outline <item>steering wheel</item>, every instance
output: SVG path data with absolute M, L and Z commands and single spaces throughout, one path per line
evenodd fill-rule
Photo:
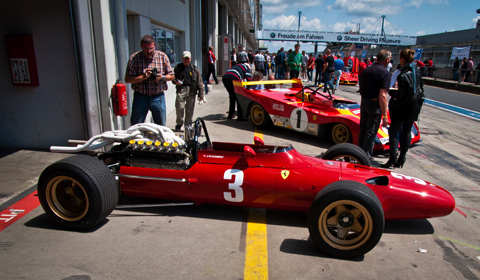
M 278 149 L 278 145 L 275 145 L 272 151 L 272 153 L 276 153 L 277 149 Z
M 325 93 L 320 90 L 323 88 L 311 86 L 304 86 L 301 91 L 305 91 L 303 90 L 307 89 L 311 90 L 313 95 L 318 94 L 327 99 L 332 100 L 333 98 L 333 97 L 330 91 L 327 86 L 327 92 L 326 93 Z M 328 95 L 326 94 L 327 93 L 328 93 Z
M 195 162 L 198 160 L 197 155 L 197 153 L 202 147 L 201 143 L 198 142 L 199 137 L 201 137 L 202 129 L 203 127 L 203 132 L 204 132 L 206 139 L 205 147 L 209 147 L 212 145 L 210 140 L 206 126 L 204 121 L 202 118 L 198 118 L 195 122 L 194 131 L 195 131 L 194 142 L 194 150 L 195 148 L 194 154 L 194 158 Z

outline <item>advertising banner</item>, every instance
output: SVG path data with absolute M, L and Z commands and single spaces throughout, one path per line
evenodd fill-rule
M 372 44 L 381 45 L 404 46 L 416 45 L 416 37 L 410 36 L 389 35 L 383 36 L 376 34 L 348 34 L 336 32 L 300 31 L 301 32 L 291 31 L 271 30 L 266 29 L 257 31 L 257 40 L 280 41 L 290 41 L 313 42 L 347 43 L 358 44 Z
M 451 60 L 454 60 L 457 56 L 461 61 L 464 57 L 468 58 L 470 53 L 470 50 L 471 46 L 467 46 L 469 47 L 453 47 L 451 58 Z
M 423 48 L 417 48 L 419 49 L 415 49 L 415 53 L 414 58 L 416 60 L 421 60 L 421 56 L 423 51 Z
M 362 51 L 361 58 L 361 59 L 365 59 L 367 55 L 367 51 L 366 50 Z

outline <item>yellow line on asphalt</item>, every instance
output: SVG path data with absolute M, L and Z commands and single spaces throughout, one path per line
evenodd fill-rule
M 267 237 L 266 214 L 265 209 L 251 208 L 249 212 L 246 236 L 245 260 L 244 277 L 245 280 L 256 279 L 268 279 L 268 258 Z M 260 130 L 255 130 L 255 135 L 263 140 L 263 132 Z
M 441 236 L 435 234 L 431 234 L 432 236 L 437 237 L 441 239 L 442 239 L 453 242 L 454 243 L 462 245 L 480 251 L 480 247 L 479 247 L 458 241 L 447 237 Z
M 245 261 L 244 278 L 245 280 L 254 279 L 268 279 L 268 260 L 267 237 L 267 233 L 265 209 L 251 208 L 249 211 L 246 239 Z

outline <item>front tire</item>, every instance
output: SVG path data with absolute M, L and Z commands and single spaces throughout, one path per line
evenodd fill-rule
M 83 155 L 78 155 L 64 159 L 52 164 L 43 171 L 39 179 L 38 186 L 38 194 L 40 202 L 47 215 L 55 221 L 63 226 L 70 228 L 83 230 L 92 228 L 106 218 L 113 210 L 117 204 L 119 196 L 119 189 L 113 173 L 110 170 L 103 162 L 91 156 Z
M 330 255 L 341 258 L 352 258 L 360 256 L 368 252 L 376 246 L 382 236 L 384 228 L 384 214 L 382 206 L 378 198 L 372 190 L 360 183 L 353 181 L 338 181 L 327 186 L 319 192 L 311 206 L 308 216 L 308 225 L 310 234 L 313 240 L 322 251 Z
M 251 105 L 250 110 L 250 120 L 254 127 L 258 128 L 259 129 L 264 129 L 269 128 L 272 124 L 270 117 L 268 113 L 264 108 L 264 107 L 259 104 L 255 102 Z
M 358 164 L 369 166 L 372 166 L 371 161 L 369 157 L 362 148 L 356 145 L 349 143 L 342 143 L 333 146 L 327 150 L 324 154 L 322 154 L 321 158 L 326 160 L 343 161 Z

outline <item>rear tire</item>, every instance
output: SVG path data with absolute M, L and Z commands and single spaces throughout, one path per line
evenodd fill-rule
M 255 102 L 251 105 L 250 110 L 250 120 L 254 127 L 258 128 L 259 129 L 265 129 L 271 127 L 272 123 L 272 122 L 268 113 L 264 108 L 264 107 L 259 104 Z
M 38 194 L 40 202 L 47 215 L 61 225 L 70 228 L 83 230 L 92 228 L 106 218 L 113 210 L 117 204 L 119 196 L 119 189 L 114 175 L 104 163 L 94 157 L 85 155 L 77 155 L 59 161 L 51 165 L 44 170 L 41 175 L 38 182 Z
M 327 160 L 342 161 L 359 164 L 368 166 L 372 166 L 370 159 L 363 149 L 356 145 L 349 143 L 342 143 L 333 146 L 326 151 L 320 158 Z
M 378 198 L 372 190 L 360 183 L 353 181 L 337 181 L 327 186 L 319 192 L 311 206 L 308 216 L 308 225 L 310 234 L 313 240 L 322 251 L 330 255 L 341 258 L 352 258 L 360 256 L 368 252 L 374 248 L 379 241 L 383 233 L 384 227 L 384 215 L 383 208 Z

